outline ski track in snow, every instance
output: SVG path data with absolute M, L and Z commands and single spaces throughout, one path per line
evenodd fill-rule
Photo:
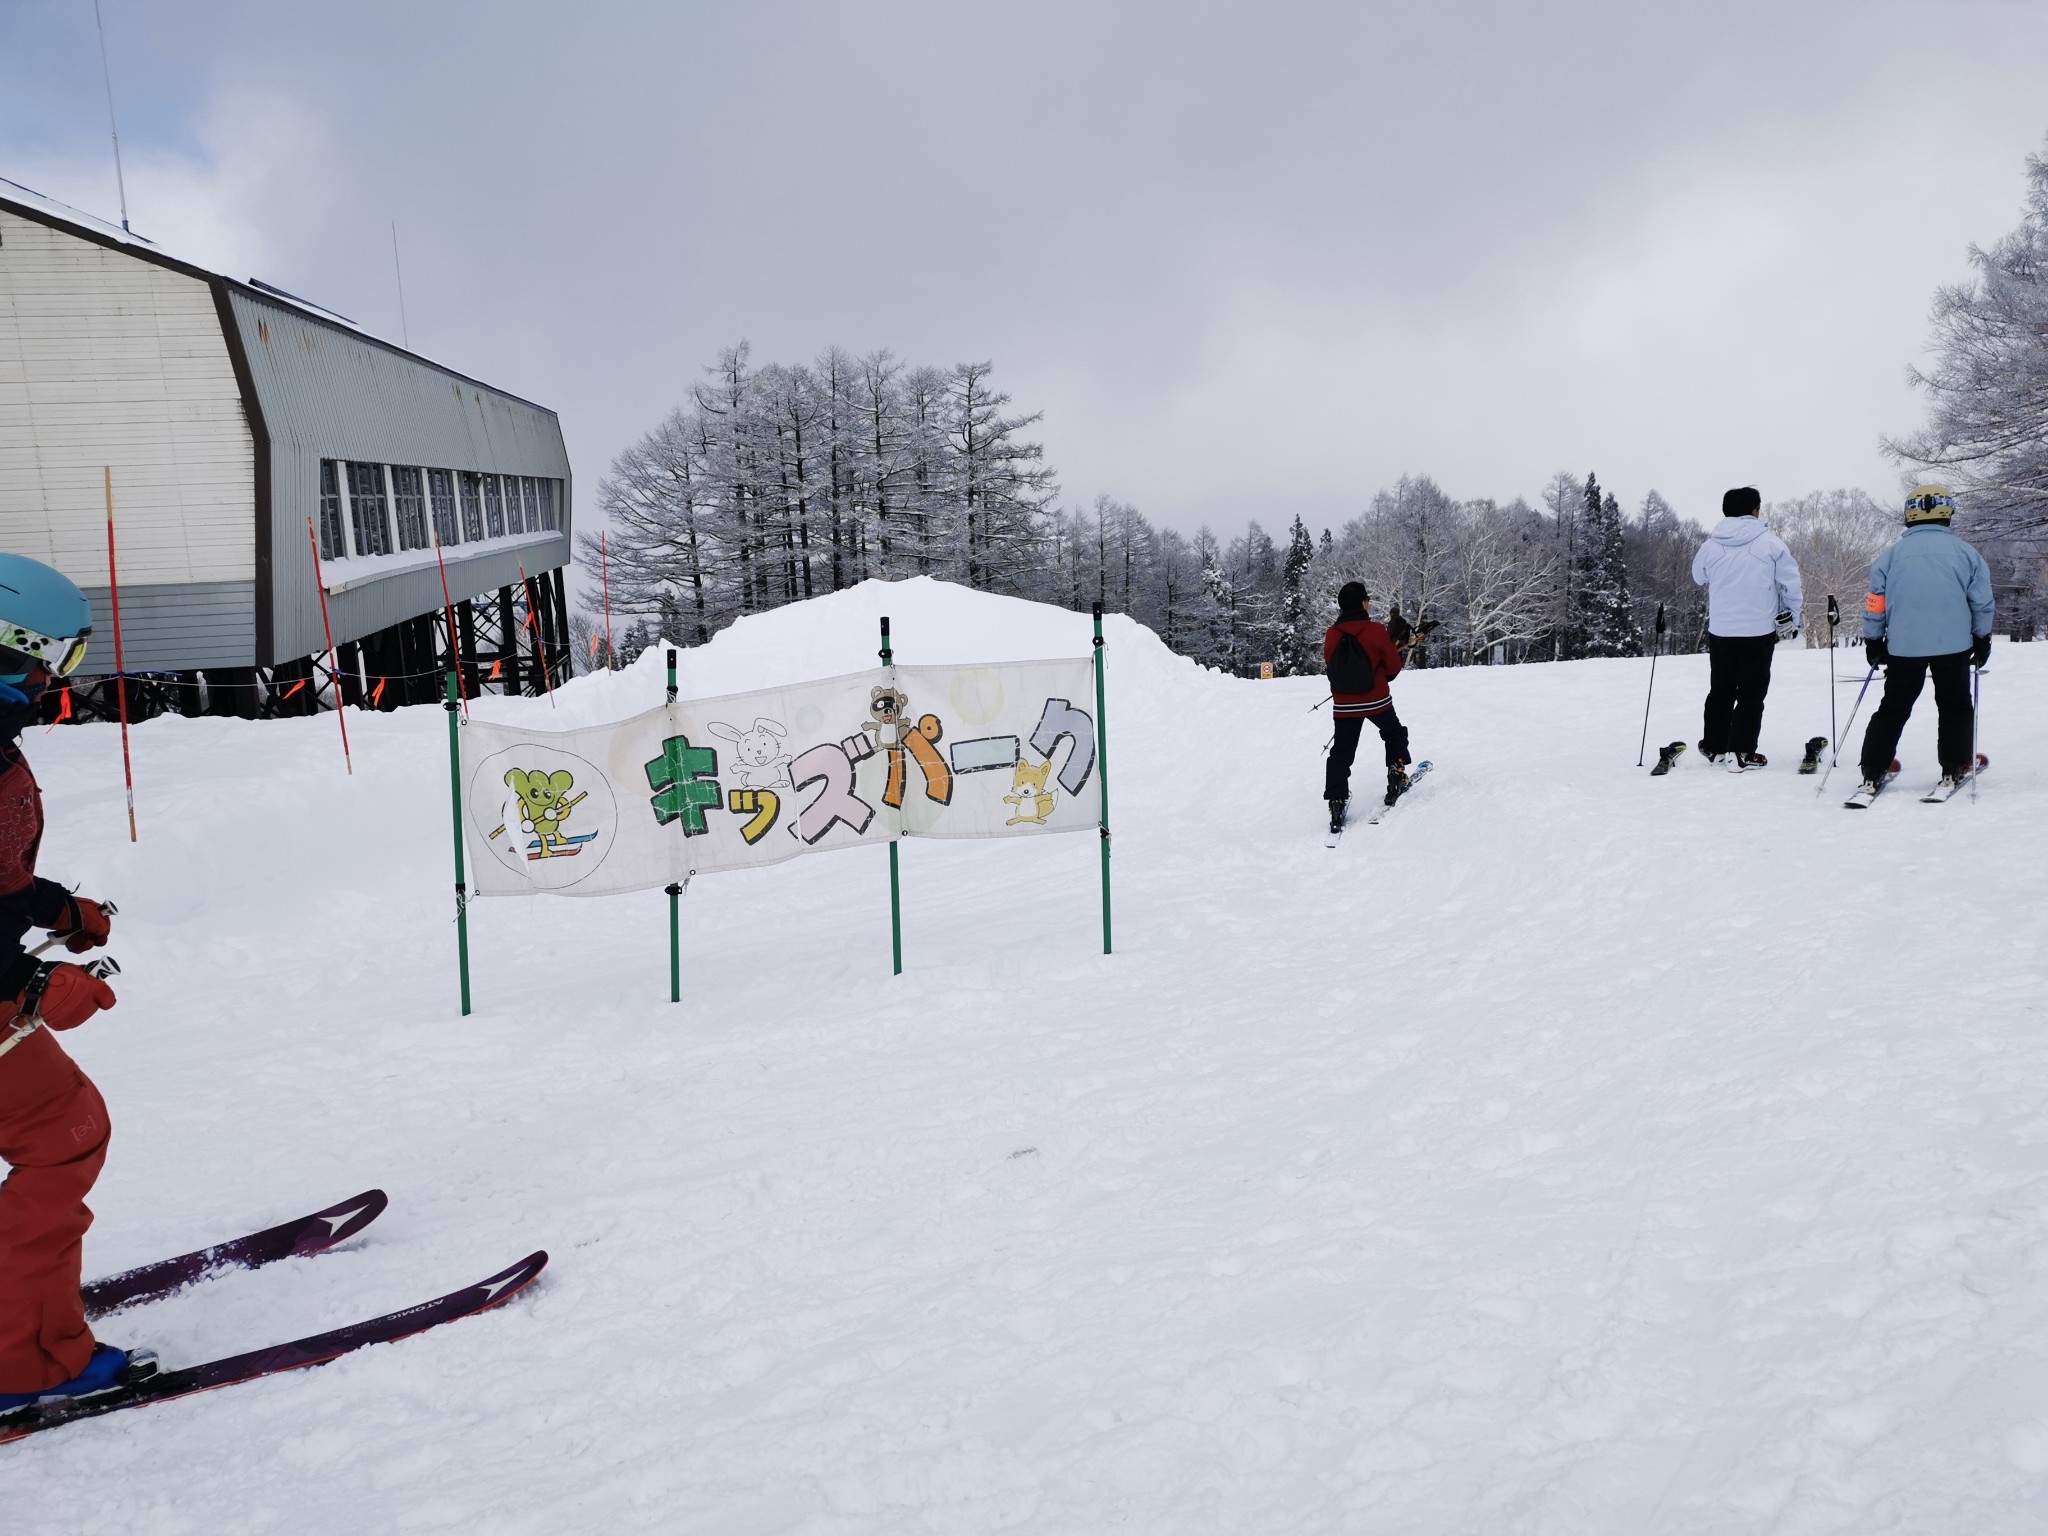
M 1827 729 L 1827 654 L 1781 648 L 1762 745 L 1775 766 L 1736 778 L 1686 755 L 1665 780 L 1634 767 L 1646 662 L 1409 673 L 1396 696 L 1432 773 L 1389 822 L 1322 847 L 1319 681 L 1243 682 L 1203 673 L 1116 618 L 1108 652 L 1118 955 L 1100 956 L 1094 837 L 903 846 L 906 974 L 890 978 L 885 854 L 867 848 L 697 881 L 683 900 L 685 1004 L 668 1004 L 664 896 L 481 902 L 471 910 L 477 1013 L 457 1016 L 443 712 L 350 717 L 356 776 L 342 776 L 334 721 L 153 721 L 133 733 L 142 843 L 128 846 L 114 727 L 73 727 L 26 741 L 50 810 L 42 870 L 119 902 L 120 1007 L 64 1040 L 106 1092 L 116 1125 L 87 1266 L 103 1274 L 383 1185 L 391 1210 L 344 1251 L 235 1276 L 104 1321 L 101 1335 L 184 1362 L 292 1337 L 441 1294 L 545 1245 L 548 1275 L 504 1310 L 292 1376 L 78 1425 L 0 1451 L 0 1498 L 10 1529 L 78 1531 L 907 1532 L 2037 1532 L 2048 1524 L 2048 1041 L 2042 1000 L 2047 647 L 2000 645 L 1986 679 L 1981 798 L 1933 808 L 1932 696 L 1908 728 L 1897 790 L 1861 815 L 1792 770 L 1804 738 Z M 869 587 L 745 622 L 682 660 L 685 697 L 865 666 L 886 611 L 906 663 L 1084 654 L 1086 618 L 922 582 Z M 477 709 L 546 726 L 621 718 L 662 698 L 655 651 L 628 672 Z M 1696 738 L 1705 658 L 1660 662 L 1651 742 Z M 1845 713 L 1863 669 L 1838 653 Z

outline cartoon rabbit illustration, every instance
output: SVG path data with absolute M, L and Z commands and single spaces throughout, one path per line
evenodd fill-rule
M 707 728 L 714 735 L 733 743 L 733 776 L 743 788 L 764 788 L 790 785 L 789 766 L 793 759 L 780 748 L 787 731 L 779 722 L 757 717 L 751 729 L 744 730 L 721 722 L 710 723 Z
M 1024 824 L 1045 825 L 1047 817 L 1053 812 L 1056 796 L 1045 788 L 1052 765 L 1049 759 L 1034 766 L 1020 758 L 1015 764 L 1013 772 L 1013 793 L 1003 797 L 1004 802 L 1014 807 L 1018 812 L 1005 823 L 1009 826 Z

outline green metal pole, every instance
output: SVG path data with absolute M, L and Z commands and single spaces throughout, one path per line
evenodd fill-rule
M 889 844 L 890 904 L 892 944 L 893 974 L 900 975 L 903 968 L 900 911 L 900 888 L 898 839 L 892 839 Z M 880 620 L 880 659 L 885 667 L 894 667 L 889 616 L 882 616 Z M 900 732 L 901 726 L 900 719 L 897 723 Z
M 669 936 L 672 1003 L 680 1004 L 680 934 L 679 907 L 681 888 L 680 883 L 672 882 L 665 888 L 669 899 Z M 677 700 L 677 651 L 669 647 L 666 652 L 667 672 L 666 702 L 672 706 Z
M 466 881 L 461 800 L 457 677 L 453 670 L 446 674 L 446 708 L 448 715 L 448 725 L 457 926 L 461 1007 L 461 1014 L 466 1017 L 472 1012 L 466 916 Z
M 1102 897 L 1103 953 L 1112 954 L 1111 859 L 1111 837 L 1109 815 L 1109 772 L 1106 726 L 1105 655 L 1102 627 L 1103 608 L 1099 600 L 1093 606 L 1094 634 L 1093 640 L 1094 678 L 1097 709 L 1096 716 L 1100 817 L 1099 829 Z

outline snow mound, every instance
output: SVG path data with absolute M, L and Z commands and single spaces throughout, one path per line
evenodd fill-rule
M 343 776 L 334 721 L 154 721 L 134 732 L 141 843 L 128 844 L 115 731 L 88 725 L 28 740 L 50 809 L 43 870 L 119 902 L 120 1007 L 65 1039 L 107 1093 L 116 1127 L 87 1266 L 104 1273 L 383 1185 L 391 1210 L 344 1251 L 234 1277 L 108 1320 L 103 1333 L 187 1361 L 290 1337 L 439 1294 L 545 1245 L 549 1275 L 503 1311 L 291 1377 L 75 1426 L 8 1451 L 4 1503 L 21 1529 L 260 1529 L 289 1507 L 293 1529 L 873 1531 L 2035 1531 L 2048 1477 L 2043 955 L 2047 647 L 2001 647 L 1986 680 L 1981 795 L 1934 808 L 1931 698 L 1906 735 L 1899 790 L 1857 815 L 1790 770 L 1804 738 L 1830 729 L 1827 654 L 1782 650 L 1764 735 L 1769 771 L 1733 777 L 1687 757 L 1657 781 L 1634 765 L 1648 663 L 1598 662 L 1404 675 L 1395 697 L 1433 774 L 1382 824 L 1321 847 L 1319 684 L 1207 674 L 1117 618 L 1107 624 L 1117 954 L 1101 955 L 1095 837 L 902 846 L 906 974 L 890 976 L 886 855 L 870 848 L 696 882 L 682 901 L 684 1003 L 669 1005 L 665 898 L 483 903 L 472 912 L 477 1012 L 456 1014 L 445 715 L 431 707 L 350 719 L 357 773 Z M 906 663 L 1085 654 L 1087 617 L 921 581 L 868 586 L 744 621 L 682 659 L 682 690 L 698 696 L 866 667 L 885 612 Z M 479 711 L 564 727 L 637 713 L 663 697 L 659 650 L 628 670 Z M 1695 737 L 1704 662 L 1660 662 L 1649 741 Z M 1862 676 L 1842 654 L 1841 713 Z M 1378 786 L 1370 735 L 1355 787 Z
M 839 675 L 878 665 L 880 618 L 890 617 L 895 661 L 905 664 L 973 664 L 1089 655 L 1092 645 L 1091 616 L 922 577 L 899 581 L 868 581 L 835 594 L 738 620 L 701 647 L 677 649 L 679 697 L 702 698 Z M 566 729 L 625 718 L 660 702 L 666 693 L 666 644 L 658 642 L 620 672 L 578 678 L 560 690 L 547 724 Z M 1169 651 L 1154 632 L 1121 615 L 1105 616 L 1105 640 L 1120 665 L 1137 666 L 1148 679 L 1169 675 L 1191 679 L 1203 669 Z M 541 723 L 530 701 L 489 699 L 480 704 L 489 718 Z

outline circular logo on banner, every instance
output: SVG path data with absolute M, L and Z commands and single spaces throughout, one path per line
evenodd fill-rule
M 575 885 L 601 865 L 614 844 L 618 821 L 616 801 L 605 775 L 587 760 L 556 749 L 520 746 L 493 753 L 479 764 L 468 787 L 468 814 L 484 844 L 499 863 L 541 890 L 560 890 Z
M 967 667 L 959 670 L 954 677 L 950 691 L 950 702 L 955 713 L 966 725 L 978 727 L 993 721 L 1002 710 L 1005 692 L 1002 674 L 991 667 Z

